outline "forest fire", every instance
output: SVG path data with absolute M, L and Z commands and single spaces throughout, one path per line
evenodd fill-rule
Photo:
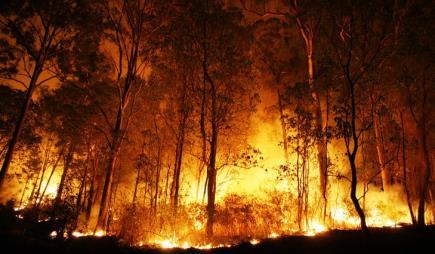
M 432 37 L 434 4 L 428 0 L 323 1 L 319 0 L 47 0 L 14 0 L 0 3 L 0 234 L 15 240 L 21 237 L 48 242 L 37 246 L 87 244 L 92 243 L 141 251 L 148 249 L 181 251 L 188 249 L 215 251 L 259 250 L 275 244 L 298 246 L 328 238 L 341 240 L 350 235 L 349 245 L 375 232 L 388 239 L 388 234 L 416 231 L 415 236 L 424 240 L 435 221 L 434 122 L 435 101 L 433 57 L 435 51 Z
M 106 235 L 106 234 L 103 230 L 99 230 L 95 232 L 85 232 L 85 233 L 77 231 L 72 232 L 71 236 L 72 235 L 74 237 L 79 237 L 90 236 L 101 237 Z

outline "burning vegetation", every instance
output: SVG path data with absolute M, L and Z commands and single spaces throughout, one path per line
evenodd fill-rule
M 433 39 L 432 2 L 423 0 L 389 1 L 312 1 L 128 0 L 17 0 L 0 3 L 0 161 L 2 165 L 0 176 L 1 220 L 5 222 L 5 232 L 31 232 L 53 239 L 68 239 L 111 236 L 129 246 L 190 249 L 227 248 L 243 242 L 253 246 L 284 236 L 318 236 L 332 230 L 361 230 L 367 233 L 376 228 L 399 228 L 410 224 L 422 228 L 435 221 L 435 190 L 433 169 L 434 133 Z

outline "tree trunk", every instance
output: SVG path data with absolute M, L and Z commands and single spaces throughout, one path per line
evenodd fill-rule
M 95 193 L 95 187 L 97 183 L 97 177 L 98 159 L 97 152 L 95 152 L 92 164 L 93 169 L 92 178 L 89 189 L 89 191 L 86 208 L 86 221 L 88 224 L 91 216 L 92 208 L 92 204 L 94 203 Z
M 356 210 L 360 218 L 360 222 L 361 228 L 364 232 L 368 232 L 368 228 L 367 228 L 365 216 L 364 212 L 360 206 L 358 198 L 356 197 L 357 181 L 357 170 L 355 162 L 355 156 L 349 156 L 349 160 L 351 168 L 351 176 L 352 174 L 351 181 L 351 192 L 350 196 Z
M 207 169 L 208 180 L 207 191 L 207 215 L 206 234 L 209 238 L 213 236 L 213 228 L 215 209 L 216 174 L 216 166 L 217 144 L 217 130 L 214 128 L 212 128 L 212 136 L 210 152 L 209 159 L 209 165 Z
M 208 216 L 206 226 L 206 234 L 209 239 L 213 236 L 213 227 L 215 210 L 216 180 L 216 160 L 217 150 L 218 134 L 217 111 L 217 89 L 215 84 L 208 74 L 207 65 L 205 62 L 204 67 L 204 73 L 205 77 L 211 86 L 211 137 L 210 146 L 209 163 L 207 169 L 208 182 L 207 187 L 207 214 Z
M 66 156 L 64 164 L 64 169 L 61 178 L 56 195 L 54 203 L 54 216 L 58 207 L 59 207 L 62 200 L 62 195 L 65 184 L 65 182 L 69 168 L 73 158 L 74 150 L 74 144 L 70 144 L 70 147 L 67 155 Z
M 158 145 L 158 152 L 157 159 L 158 161 L 156 169 L 155 179 L 155 183 L 154 202 L 154 206 L 153 213 L 155 217 L 157 213 L 158 196 L 159 192 L 159 190 L 160 174 L 162 161 L 161 154 L 162 147 L 160 137 L 158 139 L 159 144 Z
M 108 165 L 107 165 L 103 188 L 101 198 L 100 206 L 98 214 L 97 225 L 95 231 L 100 230 L 105 230 L 106 228 L 108 216 L 109 200 L 111 194 L 113 178 L 113 174 L 118 154 L 119 148 L 117 137 L 119 135 L 120 129 L 114 131 L 118 133 L 116 136 L 114 141 L 110 150 Z
M 431 165 L 429 151 L 427 143 L 427 134 L 424 121 L 425 121 L 424 116 L 421 125 L 418 130 L 419 134 L 419 144 L 421 147 L 421 151 L 423 154 L 423 159 L 421 163 L 424 173 L 422 181 L 422 186 L 420 186 L 419 200 L 418 209 L 418 226 L 425 226 L 425 205 L 427 198 L 429 188 L 429 184 L 431 176 Z
M 23 203 L 24 198 L 27 188 L 29 182 L 31 178 L 31 176 L 27 176 L 26 180 L 21 196 L 19 204 L 19 208 L 21 208 Z
M 60 154 L 59 154 L 57 159 L 56 160 L 54 164 L 51 172 L 45 186 L 40 199 L 36 206 L 37 207 L 39 207 L 45 194 L 49 184 L 55 171 L 60 160 L 63 155 L 63 148 Z
M 134 191 L 133 196 L 132 202 L 133 206 L 134 208 L 136 204 L 137 191 L 139 183 L 140 177 L 140 173 L 141 171 L 140 166 L 137 170 L 137 174 L 136 178 Z
M 311 92 L 311 96 L 313 100 L 314 110 L 314 115 L 316 128 L 319 133 L 323 133 L 323 120 L 322 111 L 319 93 L 317 91 L 314 86 L 315 75 L 314 72 L 314 50 L 313 45 L 314 35 L 314 31 L 308 30 L 305 24 L 298 18 L 296 18 L 297 23 L 300 33 L 304 39 L 307 59 L 308 77 L 308 84 Z M 319 190 L 324 200 L 328 199 L 327 198 L 327 157 L 326 138 L 322 134 L 316 142 L 318 164 L 319 168 Z M 322 205 L 326 206 L 326 202 Z
M 417 223 L 413 209 L 411 198 L 408 185 L 407 175 L 406 154 L 406 145 L 405 132 L 403 118 L 403 114 L 401 111 L 400 114 L 401 125 L 402 137 L 402 151 L 403 171 L 404 186 L 407 202 L 407 203 L 413 225 L 416 225 Z
M 179 125 L 178 131 L 176 155 L 174 170 L 173 189 L 174 187 L 173 198 L 173 210 L 174 214 L 176 214 L 178 206 L 180 177 L 181 171 L 183 154 L 185 137 L 185 130 L 188 114 L 187 110 L 185 108 L 185 101 L 186 91 L 184 91 L 182 100 L 182 111 L 181 116 L 182 118 Z M 187 88 L 184 86 L 184 90 Z
M 174 169 L 173 188 L 174 189 L 173 194 L 173 210 L 175 215 L 178 207 L 180 176 L 181 172 L 182 160 L 184 143 L 184 127 L 179 127 L 183 129 L 183 130 L 180 130 L 179 135 L 180 135 L 177 142 L 176 157 L 175 165 Z
M 384 191 L 388 192 L 391 186 L 391 176 L 388 168 L 386 164 L 385 165 L 384 153 L 385 155 L 384 146 L 382 140 L 382 135 L 380 123 L 379 118 L 377 115 L 373 115 L 374 130 L 375 134 L 376 148 L 378 160 L 378 162 L 380 166 L 381 172 L 382 186 Z
M 207 165 L 207 143 L 206 141 L 207 137 L 205 121 L 206 117 L 206 105 L 207 101 L 206 92 L 206 79 L 204 74 L 202 91 L 201 106 L 200 123 L 200 127 L 202 146 L 202 151 L 201 149 L 202 155 L 202 160 L 201 160 L 198 172 L 197 187 L 197 196 L 199 199 L 199 189 L 202 173 L 204 169 Z M 204 199 L 204 195 L 203 195 L 203 201 Z M 205 190 L 203 193 L 205 194 Z
M 359 216 L 360 220 L 361 228 L 364 232 L 369 233 L 368 228 L 366 224 L 365 214 L 360 205 L 357 196 L 356 198 L 357 182 L 357 174 L 356 157 L 358 150 L 359 144 L 358 137 L 356 129 L 356 111 L 355 92 L 354 90 L 355 86 L 348 73 L 346 73 L 347 81 L 349 86 L 351 103 L 351 131 L 353 147 L 352 146 L 352 151 L 350 151 L 349 142 L 346 142 L 347 148 L 347 153 L 351 169 L 351 189 L 350 196 L 356 210 Z
M 30 105 L 32 96 L 38 79 L 41 73 L 43 65 L 43 60 L 40 56 L 40 60 L 36 62 L 36 65 L 26 93 L 24 102 L 22 106 L 11 138 L 9 142 L 8 146 L 0 172 L 0 193 L 4 191 L 4 182 L 11 162 L 13 158 L 14 151 L 20 135 L 23 128 L 24 124 L 25 117 Z
M 41 176 L 36 193 L 34 207 L 37 207 L 38 205 L 41 201 L 42 197 L 40 197 L 40 193 L 42 186 L 45 174 L 46 171 L 49 163 L 50 152 L 49 150 L 51 145 L 49 140 L 49 143 L 48 143 L 44 153 L 44 159 L 42 167 L 42 172 Z
M 285 162 L 287 167 L 289 163 L 288 153 L 288 149 L 287 132 L 285 124 L 285 121 L 283 107 L 281 95 L 279 89 L 277 89 L 278 105 L 280 114 L 280 118 L 282 130 L 283 143 Z

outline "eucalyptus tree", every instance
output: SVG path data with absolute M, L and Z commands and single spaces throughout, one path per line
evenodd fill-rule
M 393 24 L 392 13 L 393 1 L 375 1 L 368 3 L 364 1 L 337 1 L 331 6 L 336 6 L 335 10 L 331 8 L 328 16 L 331 27 L 329 36 L 332 48 L 331 54 L 336 67 L 336 71 L 341 76 L 340 81 L 343 86 L 342 93 L 338 100 L 335 119 L 339 136 L 343 138 L 351 172 L 351 184 L 350 197 L 360 220 L 362 230 L 368 231 L 365 214 L 357 196 L 358 171 L 357 157 L 361 142 L 361 134 L 371 128 L 373 124 L 372 119 L 364 114 L 365 110 L 368 106 L 366 101 L 368 86 L 372 80 L 373 74 L 391 54 L 393 38 Z
M 0 191 L 4 191 L 4 181 L 14 154 L 15 148 L 23 128 L 26 115 L 32 100 L 32 96 L 37 88 L 53 81 L 66 78 L 59 70 L 59 59 L 65 50 L 69 48 L 75 42 L 80 30 L 80 23 L 89 16 L 85 13 L 87 1 L 75 0 L 51 0 L 47 1 L 33 0 L 20 0 L 18 1 L 6 1 L 1 3 L 0 22 L 4 37 L 1 43 L 2 56 L 6 55 L 8 60 L 15 62 L 16 69 L 11 64 L 2 65 L 1 78 L 16 86 L 22 86 L 25 90 L 25 98 L 17 118 L 7 149 L 0 173 Z
M 165 26 L 169 18 L 168 14 L 172 3 L 159 1 L 129 0 L 119 1 L 101 0 L 96 3 L 103 11 L 104 23 L 108 26 L 104 29 L 105 37 L 103 45 L 107 46 L 106 51 L 110 61 L 112 70 L 114 70 L 113 81 L 116 91 L 116 109 L 113 117 L 116 121 L 112 121 L 111 116 L 105 113 L 104 114 L 107 124 L 108 130 L 107 134 L 109 147 L 108 159 L 104 182 L 99 208 L 97 226 L 98 229 L 105 229 L 107 224 L 110 199 L 112 188 L 113 175 L 117 159 L 124 139 L 130 123 L 130 119 L 136 98 L 142 88 L 146 85 L 147 73 L 150 67 L 151 60 L 157 51 L 158 43 L 158 34 L 161 28 Z

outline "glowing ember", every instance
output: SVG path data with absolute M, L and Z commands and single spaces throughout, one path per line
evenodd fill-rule
M 99 230 L 95 232 L 95 234 L 92 232 L 88 232 L 82 233 L 84 232 L 76 231 L 72 232 L 72 236 L 77 238 L 79 237 L 90 236 L 101 237 L 105 235 L 105 232 L 103 230 Z
M 320 233 L 326 231 L 327 229 L 324 225 L 316 221 L 315 221 L 311 223 L 311 231 L 313 231 L 315 233 Z
M 200 249 L 210 249 L 215 248 L 211 245 L 213 244 L 206 244 L 208 245 L 204 245 L 200 246 L 202 245 L 196 246 L 195 247 L 195 248 Z
M 189 243 L 185 242 L 184 242 L 182 246 L 181 247 L 181 248 L 186 249 L 190 248 L 190 247 Z
M 105 232 L 103 230 L 99 230 L 95 232 L 94 236 L 99 237 L 101 237 L 105 235 Z
M 203 229 L 203 223 L 200 221 L 195 221 L 194 226 L 196 230 L 200 230 Z
M 159 243 L 159 244 L 161 248 L 165 249 L 169 249 L 178 247 L 178 245 L 169 240 L 164 240 Z
M 166 239 L 162 240 L 156 240 L 151 243 L 153 244 L 160 248 L 165 249 L 173 249 L 175 248 L 188 249 L 192 248 L 197 249 L 201 249 L 203 250 L 216 248 L 227 247 L 231 247 L 230 245 L 226 245 L 222 244 L 214 246 L 211 243 L 203 245 L 197 244 L 198 245 L 192 244 L 188 243 L 190 242 L 184 241 L 183 243 L 179 243 L 176 239 Z M 144 242 L 140 242 L 136 245 L 140 247 L 144 245 Z
M 72 234 L 72 236 L 76 237 L 80 237 L 85 236 L 85 234 L 77 231 L 74 231 Z
M 273 232 L 267 237 L 272 238 L 278 238 L 280 235 L 275 232 Z
M 54 239 L 55 238 L 57 237 L 57 231 L 52 231 L 50 234 L 50 238 Z
M 253 245 L 256 245 L 260 243 L 260 241 L 256 239 L 252 239 L 251 241 L 250 239 L 250 243 Z

